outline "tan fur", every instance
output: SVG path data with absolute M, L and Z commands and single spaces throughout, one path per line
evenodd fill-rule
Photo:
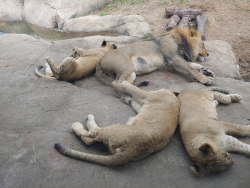
M 209 85 L 214 82 L 214 74 L 206 68 L 196 63 L 188 64 L 184 59 L 185 55 L 189 60 L 194 61 L 203 59 L 208 56 L 208 54 L 201 39 L 201 36 L 194 30 L 175 28 L 163 36 L 154 39 L 150 41 L 146 41 L 129 44 L 118 49 L 107 53 L 96 68 L 96 76 L 103 83 L 111 86 L 111 82 L 115 79 L 120 80 L 126 80 L 132 83 L 136 77 L 135 75 L 139 75 L 151 72 L 155 70 L 164 68 L 171 67 L 180 72 L 193 78 L 203 84 Z
M 191 169 L 196 175 L 201 176 L 213 172 L 222 171 L 227 167 L 233 165 L 234 161 L 227 152 L 238 152 L 250 155 L 250 146 L 241 142 L 237 139 L 226 134 L 236 134 L 242 136 L 250 135 L 250 125 L 239 125 L 221 121 L 218 120 L 216 109 L 218 102 L 225 104 L 229 104 L 232 100 L 237 102 L 241 100 L 241 96 L 234 94 L 226 95 L 218 92 L 192 89 L 186 89 L 179 94 L 178 99 L 180 100 L 181 104 L 179 115 L 179 119 L 180 131 L 183 142 L 188 153 L 195 163 L 195 165 L 191 166 Z
M 65 58 L 58 67 L 56 65 L 51 57 L 46 57 L 46 61 L 49 62 L 45 64 L 46 68 L 46 75 L 41 74 L 38 70 L 42 68 L 42 66 L 38 66 L 35 70 L 35 74 L 39 77 L 56 79 L 58 80 L 71 81 L 87 77 L 93 75 L 95 71 L 97 65 L 105 54 L 109 51 L 117 48 L 115 44 L 109 44 L 104 40 L 100 48 L 96 48 L 87 50 L 84 50 L 79 48 L 75 48 L 69 57 Z M 77 59 L 74 59 L 78 56 L 81 56 Z
M 72 127 L 73 131 L 88 145 L 97 142 L 103 142 L 108 148 L 112 155 L 108 156 L 104 156 L 88 154 L 72 150 L 60 144 L 55 144 L 55 148 L 60 152 L 65 155 L 87 161 L 97 163 L 104 165 L 117 165 L 125 163 L 129 161 L 139 159 L 147 156 L 154 152 L 161 150 L 168 144 L 172 137 L 176 128 L 180 104 L 173 91 L 166 89 L 150 92 L 146 92 L 141 90 L 137 87 L 130 84 L 129 82 L 125 81 L 120 82 L 114 81 L 112 84 L 115 89 L 123 93 L 127 93 L 122 97 L 123 102 L 131 105 L 138 115 L 129 119 L 126 125 L 118 124 L 103 128 L 98 127 L 95 122 L 93 115 L 88 115 L 88 119 L 86 125 L 88 132 L 84 129 L 82 124 L 78 122 L 73 124 Z

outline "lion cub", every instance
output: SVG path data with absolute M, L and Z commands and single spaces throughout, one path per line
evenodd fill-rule
M 108 148 L 112 155 L 108 156 L 94 155 L 76 151 L 68 148 L 60 144 L 55 144 L 55 148 L 61 153 L 68 156 L 91 162 L 98 163 L 104 165 L 117 165 L 125 163 L 129 161 L 139 159 L 147 156 L 154 152 L 161 150 L 168 144 L 172 137 L 176 128 L 180 103 L 173 91 L 166 89 L 162 89 L 157 91 L 147 92 L 142 90 L 126 81 L 119 82 L 115 80 L 112 84 L 115 89 L 126 94 L 121 97 L 122 101 L 132 106 L 132 107 L 138 114 L 138 115 L 129 119 L 126 125 L 118 124 L 103 128 L 98 127 L 94 119 L 94 115 L 88 115 L 86 126 L 88 131 L 84 129 L 81 123 L 77 122 L 72 125 L 72 128 L 76 135 L 80 137 L 87 145 L 89 145 L 95 142 L 103 142 Z
M 58 67 L 56 65 L 51 57 L 46 57 L 46 61 L 49 62 L 45 64 L 46 68 L 45 70 L 46 74 L 46 75 L 41 74 L 38 70 L 44 67 L 40 66 L 36 67 L 35 72 L 36 75 L 41 78 L 48 78 L 67 81 L 71 81 L 79 79 L 93 75 L 95 71 L 97 65 L 105 54 L 109 51 L 118 47 L 114 44 L 108 44 L 104 39 L 103 41 L 100 48 L 96 48 L 87 50 L 85 50 L 78 48 L 74 48 L 72 53 L 71 53 L 69 57 L 65 58 Z M 76 60 L 75 58 L 78 56 L 81 56 Z
M 236 134 L 242 136 L 250 135 L 250 125 L 239 125 L 222 121 L 218 121 L 216 109 L 218 102 L 225 104 L 229 104 L 232 100 L 237 102 L 241 100 L 241 96 L 237 94 L 232 94 L 226 95 L 218 92 L 193 89 L 186 89 L 179 94 L 178 99 L 180 100 L 181 104 L 179 115 L 179 119 L 180 131 L 183 142 L 188 153 L 195 163 L 195 165 L 191 166 L 191 170 L 198 176 L 202 176 L 209 173 L 219 171 L 223 171 L 225 168 L 234 164 L 234 162 L 228 152 L 238 152 L 250 155 L 250 145 L 242 143 L 237 139 L 226 134 Z M 215 90 L 219 88 L 211 88 Z

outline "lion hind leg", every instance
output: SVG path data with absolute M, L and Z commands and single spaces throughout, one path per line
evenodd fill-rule
M 79 122 L 75 122 L 72 126 L 72 131 L 76 133 L 75 134 L 81 138 L 85 143 L 85 144 L 90 145 L 94 143 L 96 141 L 90 137 L 90 133 L 84 129 L 82 124 Z
M 53 72 L 52 72 L 50 67 L 48 63 L 45 63 L 45 75 L 48 77 L 52 77 L 53 76 Z
M 240 125 L 227 122 L 222 121 L 218 121 L 223 125 L 223 128 L 226 134 L 236 134 L 240 136 L 250 136 L 250 125 Z
M 59 71 L 55 63 L 51 57 L 47 56 L 46 59 L 46 60 L 48 63 L 50 67 L 52 72 L 53 72 L 54 77 L 57 78 L 59 77 Z
M 90 131 L 94 130 L 99 129 L 99 128 L 96 123 L 94 117 L 94 115 L 90 114 L 89 114 L 86 121 L 86 126 L 89 131 Z
M 125 81 L 113 81 L 112 84 L 113 86 L 117 91 L 131 95 L 134 100 L 139 101 L 145 99 L 147 96 L 147 92 L 144 91 L 135 86 L 128 82 L 129 81 L 123 80 Z
M 132 108 L 138 113 L 140 113 L 142 111 L 142 107 L 137 101 L 133 100 L 133 99 L 130 95 L 124 94 L 123 94 L 121 98 L 121 101 L 125 103 L 126 104 L 131 105 Z
M 246 144 L 231 136 L 227 135 L 225 135 L 222 140 L 221 143 L 221 147 L 227 151 L 230 152 L 235 152 L 242 153 L 248 155 L 250 155 L 250 145 Z
M 134 71 L 132 74 L 131 72 L 131 74 L 127 79 L 128 82 L 132 84 L 133 84 L 134 80 L 136 79 L 136 75 Z

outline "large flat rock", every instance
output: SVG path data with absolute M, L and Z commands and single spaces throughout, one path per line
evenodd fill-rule
M 7 0 L 9 1 L 4 0 L 0 0 L 0 21 L 19 21 L 23 19 L 29 23 L 35 24 L 44 27 L 50 28 L 54 28 L 57 23 L 57 20 L 69 18 L 73 16 L 73 15 L 77 15 L 81 16 L 86 15 L 93 11 L 97 10 L 105 6 L 110 0 L 38 0 Z
M 79 38 L 52 43 L 36 39 L 26 35 L 17 35 L 5 34 L 0 36 L 1 51 L 0 56 L 0 102 L 1 106 L 0 111 L 1 128 L 0 139 L 1 143 L 0 150 L 0 187 L 86 187 L 108 187 L 144 187 L 198 187 L 249 187 L 250 181 L 250 158 L 239 154 L 231 154 L 236 164 L 222 172 L 209 175 L 202 178 L 196 177 L 189 168 L 193 163 L 182 144 L 178 127 L 172 140 L 166 148 L 141 160 L 114 167 L 108 167 L 72 159 L 61 155 L 53 148 L 53 144 L 59 142 L 77 150 L 90 153 L 107 155 L 109 151 L 101 144 L 95 144 L 91 146 L 87 146 L 71 132 L 71 124 L 77 121 L 84 122 L 89 113 L 94 114 L 98 125 L 104 127 L 117 123 L 125 123 L 129 117 L 136 115 L 132 108 L 122 103 L 113 88 L 101 84 L 94 76 L 78 81 L 73 85 L 67 82 L 38 78 L 34 75 L 34 68 L 45 63 L 45 56 L 51 56 L 58 64 L 71 53 L 73 47 L 77 46 L 86 49 L 100 46 L 103 36 L 98 36 L 87 38 Z M 239 93 L 243 98 L 241 102 L 228 105 L 218 105 L 219 119 L 240 124 L 250 124 L 250 83 L 237 80 L 237 67 L 234 60 L 234 55 L 230 53 L 230 58 L 225 58 L 230 51 L 222 45 L 218 48 L 213 46 L 219 41 L 208 41 L 209 47 L 208 49 L 210 56 L 202 63 L 217 74 L 214 86 L 222 87 L 232 93 Z M 136 83 L 146 80 L 150 81 L 149 86 L 141 88 L 147 91 L 168 88 L 180 91 L 186 88 L 204 88 L 204 86 L 175 72 L 168 72 L 163 70 L 137 77 Z M 121 46 L 128 42 L 126 38 L 104 37 L 108 41 L 113 42 Z M 232 67 L 233 75 L 220 69 Z M 250 137 L 238 138 L 246 143 L 250 144 Z M 218 68 L 220 64 L 224 66 Z

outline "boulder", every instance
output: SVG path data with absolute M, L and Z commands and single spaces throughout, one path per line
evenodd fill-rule
M 38 0 L 40 1 L 34 0 L 22 0 L 17 2 L 13 0 L 6 2 L 0 4 L 0 10 L 4 13 L 11 18 L 12 16 L 17 14 L 21 16 L 22 14 L 22 19 L 30 23 L 44 27 L 49 28 L 57 28 L 58 22 L 62 19 L 66 19 L 71 17 L 74 15 L 85 15 L 91 12 L 99 9 L 106 5 L 110 0 Z M 22 5 L 23 7 L 21 10 L 18 5 Z M 22 20 L 20 16 L 18 20 Z M 5 21 L 0 18 L 0 21 Z M 15 5 L 14 7 L 9 5 Z M 21 11 L 23 8 L 23 12 Z
M 250 182 L 249 177 L 249 158 L 243 155 L 231 154 L 235 162 L 233 166 L 220 173 L 212 174 L 198 179 L 189 168 L 193 163 L 182 144 L 178 127 L 171 141 L 166 148 L 143 159 L 114 167 L 108 167 L 73 159 L 59 154 L 53 147 L 54 143 L 61 142 L 73 149 L 94 154 L 109 155 L 107 150 L 101 143 L 87 146 L 71 132 L 71 125 L 77 121 L 84 123 L 89 113 L 95 115 L 96 121 L 101 128 L 118 123 L 125 124 L 129 117 L 137 115 L 132 108 L 120 101 L 119 96 L 113 88 L 103 85 L 93 76 L 78 81 L 72 84 L 67 82 L 35 77 L 34 68 L 39 65 L 44 65 L 46 56 L 51 56 L 57 65 L 72 52 L 72 48 L 77 46 L 85 49 L 99 47 L 103 38 L 120 46 L 125 45 L 127 38 L 106 37 L 100 36 L 72 39 L 52 43 L 34 38 L 28 35 L 4 34 L 0 37 L 0 45 L 5 47 L 1 48 L 0 59 L 0 122 L 0 143 L 0 188 L 17 187 L 97 187 L 191 187 L 195 188 L 206 187 L 248 187 Z M 245 125 L 250 124 L 250 83 L 235 79 L 237 69 L 233 69 L 233 77 L 218 69 L 235 66 L 234 57 L 226 46 L 222 45 L 218 48 L 212 45 L 218 44 L 217 41 L 207 41 L 205 45 L 210 44 L 212 48 L 208 48 L 209 56 L 202 64 L 210 64 L 209 68 L 217 74 L 214 86 L 222 87 L 232 93 L 239 93 L 243 98 L 241 102 L 228 105 L 218 105 L 218 111 L 219 119 L 222 120 Z M 194 88 L 204 88 L 206 87 L 178 73 L 160 70 L 137 77 L 136 83 L 146 80 L 150 81 L 149 86 L 140 88 L 147 91 L 167 88 L 179 91 L 189 87 Z M 250 144 L 250 137 L 238 138 L 244 142 Z M 223 63 L 223 67 L 219 67 L 213 62 Z M 230 58 L 223 59 L 230 53 Z M 217 61 L 220 57 L 221 62 Z
M 0 0 L 0 21 L 18 21 L 22 20 L 22 13 L 24 2 L 24 0 L 5 0 Z
M 140 39 L 144 37 L 147 33 L 150 33 L 150 29 L 149 25 L 143 17 L 139 15 L 130 15 L 126 16 L 120 15 L 110 15 L 102 16 L 92 15 L 88 15 L 90 16 L 81 17 L 73 19 L 69 19 L 61 20 L 59 23 L 59 29 L 65 32 L 83 32 L 95 34 L 96 33 L 107 33 L 121 35 L 121 34 L 130 36 L 135 37 Z

